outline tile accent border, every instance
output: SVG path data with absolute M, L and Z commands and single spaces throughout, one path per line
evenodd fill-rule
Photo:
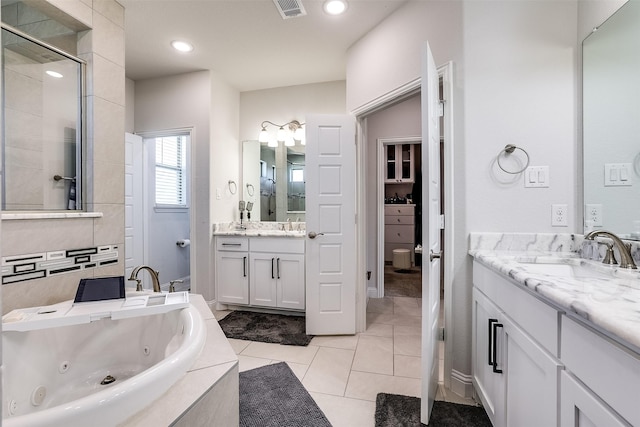
M 86 248 L 80 248 L 2 257 L 2 285 L 9 284 L 31 280 L 100 267 L 118 262 L 118 245 L 106 245 Z

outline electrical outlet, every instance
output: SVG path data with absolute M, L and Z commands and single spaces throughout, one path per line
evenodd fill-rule
M 589 223 L 586 221 L 591 221 L 589 225 L 596 227 L 602 227 L 603 223 L 603 208 L 601 204 L 585 204 L 585 224 Z
M 552 204 L 552 226 L 560 226 L 564 227 L 568 226 L 568 204 Z

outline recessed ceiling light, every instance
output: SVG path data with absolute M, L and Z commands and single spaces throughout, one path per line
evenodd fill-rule
M 347 5 L 346 1 L 342 0 L 329 0 L 324 3 L 323 8 L 326 13 L 333 15 L 338 15 L 343 13 L 347 9 Z
M 55 78 L 61 78 L 64 76 L 60 73 L 55 71 L 49 70 L 47 70 L 46 73 L 48 75 Z
M 184 41 L 176 40 L 175 40 L 171 42 L 172 47 L 177 50 L 181 52 L 189 52 L 193 51 L 194 47 L 189 43 Z

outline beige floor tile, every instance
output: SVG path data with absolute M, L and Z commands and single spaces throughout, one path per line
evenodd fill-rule
M 236 354 L 240 354 L 245 348 L 251 344 L 251 341 L 235 339 L 230 338 L 232 339 L 228 339 L 229 342 Z
M 367 313 L 367 324 L 379 323 L 383 324 L 405 326 L 414 326 L 419 327 L 421 324 L 421 316 L 415 316 L 400 314 L 374 313 Z
M 229 310 L 213 310 L 213 314 L 216 319 L 216 320 L 220 321 L 221 320 L 229 314 L 232 312 Z
M 316 336 L 311 340 L 310 345 L 313 345 L 321 347 L 328 347 L 355 350 L 358 342 L 358 335 L 346 335 L 344 336 Z
M 303 379 L 310 365 L 306 365 L 292 362 L 286 362 L 287 364 L 291 369 L 299 380 L 302 382 Z M 278 363 L 281 361 L 272 361 L 272 363 Z
M 421 335 L 420 330 L 421 328 L 413 326 L 396 326 L 394 328 L 394 354 L 397 354 L 409 356 L 421 356 Z
M 394 354 L 394 376 L 413 378 L 421 378 L 421 357 L 407 356 L 398 354 Z
M 272 360 L 268 359 L 254 357 L 242 355 L 238 355 L 239 365 L 239 372 L 242 372 L 260 367 L 268 365 L 272 363 Z
M 398 377 L 364 372 L 352 371 L 347 386 L 345 397 L 375 401 L 377 394 L 381 392 L 420 397 L 421 389 L 421 380 L 412 378 Z
M 252 342 L 240 353 L 243 355 L 282 361 L 298 363 L 307 365 L 311 363 L 319 347 L 315 346 L 294 346 L 257 342 Z
M 393 375 L 393 344 L 394 340 L 392 338 L 367 335 L 361 336 L 356 350 L 352 369 L 358 371 L 376 373 L 389 375 Z
M 369 298 L 367 305 L 367 312 L 376 313 L 385 313 L 392 314 L 394 309 L 394 301 L 392 297 L 386 297 L 382 298 Z
M 307 390 L 311 391 L 339 396 L 343 396 L 345 390 L 354 356 L 354 350 L 339 349 L 326 347 L 320 347 L 315 357 L 309 367 L 302 382 Z
M 418 307 L 418 300 L 417 298 L 407 297 L 393 297 L 394 307 L 399 307 L 414 308 Z
M 388 337 L 393 337 L 393 325 L 384 324 L 378 323 L 372 323 L 368 325 L 366 331 L 359 335 L 370 335 Z
M 374 427 L 375 423 L 375 402 L 348 398 L 312 392 L 311 395 L 330 422 L 333 427 Z

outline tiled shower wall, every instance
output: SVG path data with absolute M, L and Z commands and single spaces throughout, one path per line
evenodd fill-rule
M 2 219 L 1 255 L 5 256 L 113 245 L 124 247 L 124 148 L 125 92 L 124 8 L 114 0 L 48 0 L 39 3 L 40 7 L 44 7 L 60 21 L 76 28 L 91 28 L 78 34 L 77 56 L 87 61 L 87 94 L 86 98 L 87 136 L 87 211 L 92 212 L 102 212 L 102 217 L 93 218 L 31 219 Z M 2 312 L 6 313 L 16 308 L 45 305 L 73 298 L 80 278 L 110 275 L 122 275 L 124 271 L 124 251 L 120 249 L 118 262 L 97 268 L 50 277 L 2 285 Z

